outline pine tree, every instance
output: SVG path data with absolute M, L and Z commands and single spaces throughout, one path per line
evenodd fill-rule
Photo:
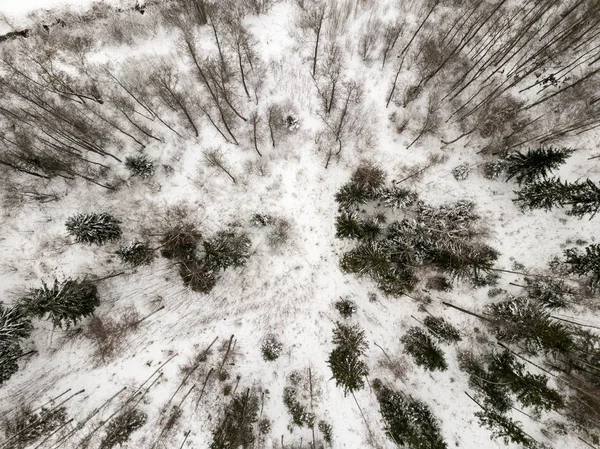
M 336 218 L 335 226 L 336 232 L 336 237 L 341 239 L 345 238 L 356 239 L 360 238 L 361 232 L 361 227 L 355 212 L 348 212 L 342 211 Z
M 120 446 L 124 443 L 129 440 L 132 433 L 142 427 L 147 422 L 147 415 L 143 412 L 134 408 L 132 409 L 127 409 L 108 423 L 106 430 L 106 434 L 100 445 L 99 449 L 112 449 L 118 445 Z
M 29 337 L 33 328 L 30 320 L 25 317 L 21 309 L 18 307 L 5 308 L 0 305 L 0 342 L 15 342 Z
M 561 166 L 575 150 L 568 148 L 558 148 L 551 146 L 540 146 L 539 148 L 533 149 L 529 149 L 527 153 L 517 152 L 508 155 L 505 159 L 506 180 L 515 179 L 519 185 L 523 184 L 529 184 L 542 178 L 546 179 L 548 174 Z
M 569 267 L 569 272 L 581 276 L 590 276 L 592 286 L 597 287 L 600 282 L 600 244 L 593 244 L 586 247 L 584 253 L 582 253 L 576 248 L 571 248 L 564 251 L 564 254 L 566 258 L 565 262 Z
M 431 332 L 438 337 L 444 341 L 448 343 L 452 343 L 457 342 L 462 340 L 462 339 L 458 330 L 444 319 L 440 317 L 427 316 L 424 320 L 424 323 Z
M 404 352 L 410 355 L 417 365 L 421 366 L 431 371 L 437 370 L 446 371 L 447 367 L 443 351 L 436 345 L 428 334 L 419 327 L 410 327 L 405 334 L 400 340 L 404 346 Z
M 517 202 L 522 209 L 543 209 L 548 210 L 558 206 L 562 207 L 570 201 L 573 192 L 577 189 L 577 185 L 566 182 L 563 183 L 559 178 L 551 178 L 526 185 L 520 190 L 516 192 L 517 196 L 513 201 Z
M 67 219 L 65 226 L 69 234 L 73 236 L 78 243 L 95 244 L 101 245 L 107 242 L 117 240 L 121 237 L 122 233 L 120 226 L 120 221 L 113 216 L 106 213 L 91 213 L 89 214 L 77 214 Z
M 122 246 L 117 250 L 117 254 L 120 258 L 122 262 L 135 267 L 142 265 L 147 265 L 151 263 L 154 257 L 154 252 L 147 243 L 136 241 L 132 241 L 126 245 Z
M 424 403 L 400 392 L 395 391 L 381 384 L 376 393 L 385 430 L 387 436 L 400 447 L 409 447 L 413 449 L 447 449 L 447 445 L 443 439 L 438 421 L 434 416 L 428 406 Z
M 18 305 L 19 310 L 26 316 L 42 318 L 47 317 L 55 327 L 66 328 L 75 325 L 85 317 L 93 315 L 94 310 L 100 303 L 97 294 L 97 287 L 93 282 L 85 280 L 81 281 L 69 279 L 62 282 L 55 280 L 51 287 L 42 281 L 42 287 L 31 290 L 29 294 L 20 301 Z
M 183 281 L 183 283 L 193 291 L 201 293 L 208 293 L 213 289 L 216 284 L 215 269 L 204 262 L 204 261 L 195 258 L 188 260 L 181 260 L 179 263 L 179 273 Z
M 258 421 L 259 407 L 258 395 L 248 389 L 244 393 L 236 395 L 225 409 L 223 419 L 213 434 L 213 440 L 209 449 L 247 449 L 251 448 L 256 438 L 254 431 L 254 424 Z
M 343 185 L 335 195 L 335 199 L 338 203 L 341 210 L 350 211 L 357 210 L 359 206 L 367 203 L 373 197 L 373 193 L 365 188 L 354 183 L 350 182 Z
M 390 187 L 380 187 L 375 193 L 375 198 L 381 201 L 385 207 L 390 208 L 393 210 L 404 208 L 414 203 L 418 197 L 415 191 L 400 187 L 395 184 Z
M 204 252 L 203 261 L 210 267 L 215 270 L 228 268 L 230 266 L 239 267 L 245 264 L 250 255 L 251 242 L 248 236 L 244 233 L 238 233 L 231 231 L 219 231 L 216 235 L 210 239 L 203 242 Z
M 523 447 L 528 448 L 533 447 L 535 443 L 522 429 L 519 423 L 506 416 L 491 409 L 485 409 L 482 411 L 476 412 L 475 415 L 479 420 L 480 424 L 493 432 L 491 438 L 502 438 L 505 444 L 513 443 L 522 445 Z
M 330 354 L 327 362 L 332 372 L 332 376 L 336 381 L 336 386 L 342 386 L 345 395 L 360 389 L 364 386 L 364 378 L 368 373 L 368 369 L 365 362 L 361 358 L 368 347 L 365 338 L 364 331 L 357 326 L 350 326 L 337 322 L 336 327 L 333 331 L 333 342 L 336 346 Z

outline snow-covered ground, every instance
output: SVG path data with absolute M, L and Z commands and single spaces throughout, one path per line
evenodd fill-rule
M 403 353 L 399 337 L 424 316 L 419 303 L 407 297 L 393 298 L 381 295 L 372 281 L 342 273 L 338 258 L 353 245 L 335 237 L 334 219 L 338 208 L 333 196 L 361 161 L 369 160 L 384 168 L 389 180 L 405 178 L 436 153 L 447 157 L 408 183 L 427 203 L 438 204 L 464 199 L 473 200 L 489 232 L 488 243 L 502 253 L 495 267 L 512 271 L 515 261 L 534 271 L 544 270 L 552 258 L 561 255 L 566 241 L 594 241 L 600 218 L 576 220 L 560 210 L 521 213 L 513 202 L 515 184 L 484 178 L 476 138 L 445 147 L 438 136 L 428 136 L 407 150 L 418 129 L 418 119 L 399 135 L 391 124 L 384 103 L 393 72 L 382 72 L 378 62 L 347 61 L 344 76 L 362 83 L 366 131 L 325 170 L 324 155 L 316 150 L 315 136 L 324 128 L 317 114 L 319 102 L 309 70 L 311 45 L 298 37 L 292 1 L 275 4 L 268 14 L 246 19 L 267 70 L 258 110 L 264 114 L 268 102 L 286 102 L 299 118 L 299 129 L 283 137 L 274 149 L 266 137 L 262 142 L 263 157 L 258 158 L 251 144 L 226 145 L 209 125 L 202 126 L 200 138 L 150 143 L 144 150 L 160 168 L 150 182 L 137 180 L 108 195 L 96 187 L 80 183 L 47 206 L 31 203 L 4 212 L 2 227 L 0 289 L 3 298 L 15 298 L 26 288 L 37 287 L 42 279 L 109 275 L 124 269 L 114 255 L 116 243 L 99 248 L 73 244 L 63 228 L 66 218 L 80 211 L 110 211 L 123 222 L 125 240 L 136 238 L 143 227 L 151 228 L 166 219 L 165 210 L 182 204 L 205 237 L 230 226 L 248 231 L 252 241 L 252 255 L 245 267 L 224 271 L 211 294 L 197 294 L 184 287 L 175 267 L 164 258 L 98 284 L 102 303 L 95 315 L 116 320 L 133 310 L 149 318 L 125 336 L 117 354 L 104 364 L 95 357 L 94 342 L 82 334 L 74 335 L 38 321 L 31 345 L 38 351 L 0 390 L 1 411 L 12 410 L 18 402 L 39 404 L 66 391 L 86 390 L 67 402 L 68 414 L 76 420 L 92 414 L 119 390 L 127 388 L 115 401 L 121 404 L 141 386 L 152 387 L 139 400 L 150 421 L 123 447 L 152 449 L 162 426 L 162 409 L 186 399 L 183 417 L 161 445 L 173 447 L 208 448 L 212 431 L 228 398 L 220 394 L 223 384 L 212 377 L 207 395 L 198 395 L 210 368 L 218 365 L 224 353 L 219 350 L 233 334 L 236 346 L 228 361 L 229 383 L 240 390 L 255 387 L 264 393 L 264 415 L 274 422 L 264 448 L 298 447 L 312 438 L 308 429 L 288 429 L 290 418 L 282 402 L 282 392 L 292 371 L 311 372 L 316 384 L 315 415 L 333 425 L 334 448 L 397 448 L 383 433 L 377 401 L 369 385 L 356 393 L 356 401 L 336 387 L 326 361 L 331 348 L 332 328 L 340 318 L 332 303 L 344 296 L 356 301 L 359 312 L 350 320 L 367 331 L 369 379 L 382 378 L 427 403 L 438 418 L 448 447 L 471 449 L 504 447 L 472 416 L 479 408 L 463 394 L 469 390 L 467 376 L 459 371 L 453 347 L 443 346 L 450 368 L 445 372 L 429 372 L 413 364 Z M 473 310 L 488 302 L 487 289 L 459 283 L 451 292 L 435 292 L 426 310 L 455 324 L 464 335 L 463 348 L 478 344 L 477 319 L 442 306 L 442 299 Z M 598 133 L 587 133 L 568 143 L 579 149 L 559 173 L 570 178 L 600 178 L 600 164 L 589 165 L 588 158 L 600 152 Z M 27 15 L 39 8 L 88 7 L 88 0 L 3 0 L 0 11 L 14 30 L 27 23 Z M 159 37 L 151 43 L 136 43 L 133 50 L 109 46 L 97 48 L 96 60 L 116 62 L 133 52 L 140 58 L 166 54 L 173 42 Z M 262 212 L 289 222 L 290 240 L 280 251 L 268 245 L 267 230 L 250 226 L 251 215 Z M 238 183 L 202 161 L 203 150 L 218 145 Z M 275 334 L 283 343 L 283 355 L 271 363 L 262 359 L 259 345 L 268 334 Z M 217 337 L 210 355 L 180 391 L 183 369 Z M 63 447 L 74 448 L 80 439 L 116 410 L 107 406 Z M 467 161 L 474 167 L 468 179 L 458 182 L 451 173 L 452 168 Z M 398 377 L 385 365 L 384 349 L 406 370 Z M 517 416 L 536 439 L 545 440 L 533 418 Z M 562 447 L 586 447 L 573 435 L 555 441 Z M 502 273 L 501 287 L 523 280 L 518 274 Z M 410 113 L 419 118 L 421 105 L 412 105 Z M 586 322 L 598 324 L 598 317 L 580 316 Z M 195 385 L 189 398 L 183 396 Z

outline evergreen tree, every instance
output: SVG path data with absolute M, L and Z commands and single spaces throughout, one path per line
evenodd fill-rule
M 501 254 L 489 245 L 482 243 L 475 243 L 463 241 L 454 241 L 448 240 L 445 242 L 440 242 L 439 246 L 431 248 L 428 252 L 429 261 L 437 266 L 441 270 L 458 279 L 471 278 L 478 278 L 480 274 L 493 268 L 494 263 Z
M 447 367 L 443 351 L 436 345 L 428 334 L 419 327 L 410 327 L 405 334 L 400 340 L 404 346 L 404 352 L 410 355 L 417 365 L 421 366 L 431 371 L 437 370 L 446 371 Z
M 427 316 L 424 320 L 424 323 L 430 331 L 444 341 L 448 343 L 452 343 L 457 342 L 462 340 L 462 339 L 458 330 L 444 319 L 440 317 Z
M 96 285 L 92 282 L 86 280 L 80 281 L 69 279 L 62 282 L 55 280 L 51 287 L 42 281 L 42 287 L 31 290 L 29 294 L 20 301 L 18 305 L 20 311 L 26 316 L 42 318 L 47 317 L 55 327 L 67 328 L 78 323 L 82 319 L 93 314 L 94 310 L 100 303 L 98 298 Z
M 589 214 L 591 220 L 600 209 L 600 188 L 589 179 L 584 180 L 586 181 L 575 183 L 567 202 L 565 204 L 570 205 L 571 209 L 567 211 L 567 215 L 575 216 L 579 218 Z
M 558 178 L 551 178 L 526 185 L 520 190 L 516 192 L 517 196 L 513 201 L 517 202 L 522 209 L 543 209 L 548 210 L 558 206 L 563 206 L 570 201 L 572 193 L 578 187 L 574 184 L 564 183 Z
M 140 177 L 144 179 L 149 177 L 154 174 L 155 168 L 153 162 L 148 159 L 145 155 L 139 155 L 135 156 L 130 156 L 125 159 L 125 165 L 130 171 L 133 176 Z
M 365 188 L 354 183 L 350 182 L 343 185 L 335 195 L 335 199 L 338 203 L 341 210 L 350 211 L 356 210 L 359 206 L 367 203 L 373 197 L 373 193 Z
M 336 218 L 335 226 L 336 232 L 336 237 L 341 239 L 345 238 L 354 239 L 359 239 L 361 234 L 361 227 L 355 212 L 350 212 L 342 211 Z
M 505 168 L 507 181 L 514 178 L 519 185 L 523 184 L 529 184 L 542 178 L 546 179 L 548 174 L 560 167 L 573 152 L 575 150 L 568 148 L 558 148 L 551 146 L 540 146 L 539 148 L 533 149 L 529 149 L 527 153 L 517 152 L 508 155 L 505 159 Z
M 154 257 L 154 252 L 147 243 L 136 241 L 132 241 L 126 245 L 122 246 L 117 250 L 117 254 L 120 258 L 122 262 L 135 267 L 142 265 L 147 265 L 151 263 Z
M 203 242 L 204 252 L 203 261 L 214 270 L 225 269 L 230 266 L 238 267 L 245 265 L 250 254 L 251 242 L 248 236 L 243 233 L 238 233 L 231 231 L 219 231 L 216 235 L 210 239 Z
M 100 445 L 99 449 L 112 449 L 118 445 L 120 446 L 124 443 L 129 440 L 132 433 L 142 427 L 147 422 L 147 415 L 143 412 L 134 408 L 132 409 L 127 409 L 109 422 L 106 428 L 106 434 Z
M 513 443 L 522 445 L 523 447 L 528 448 L 534 447 L 535 441 L 528 436 L 522 429 L 519 423 L 506 416 L 491 409 L 485 409 L 482 411 L 476 412 L 475 415 L 479 420 L 480 424 L 492 431 L 492 439 L 501 437 L 505 444 Z
M 5 308 L 0 305 L 0 342 L 15 342 L 29 337 L 33 328 L 30 320 L 25 317 L 21 309 L 18 307 Z
M 24 354 L 18 342 L 9 340 L 0 340 L 0 385 L 7 381 L 10 377 L 18 371 L 18 360 Z
M 499 339 L 510 342 L 520 342 L 524 345 L 527 352 L 531 354 L 536 354 L 541 351 L 559 354 L 566 354 L 572 346 L 573 340 L 570 329 L 561 323 L 553 320 L 548 313 L 538 304 L 526 298 L 511 298 L 504 301 L 488 306 L 488 312 L 494 320 L 495 333 Z
M 88 214 L 77 214 L 67 219 L 65 225 L 69 234 L 75 237 L 75 240 L 79 243 L 96 244 L 101 245 L 107 242 L 117 240 L 121 237 L 122 233 L 120 226 L 120 221 L 111 215 L 106 213 L 92 213 Z
M 256 437 L 254 433 L 254 424 L 258 421 L 259 407 L 259 401 L 256 394 L 247 389 L 245 393 L 235 395 L 225 410 L 223 419 L 213 434 L 213 440 L 209 449 L 248 449 L 252 447 Z
M 44 407 L 36 411 L 28 407 L 24 407 L 18 409 L 12 418 L 8 419 L 4 422 L 5 434 L 6 438 L 9 442 L 7 447 L 11 449 L 19 449 L 29 447 L 29 445 L 43 436 L 48 436 L 54 431 L 66 423 L 67 418 L 66 407 L 54 407 L 49 409 Z
M 364 387 L 364 378 L 368 373 L 368 369 L 365 363 L 361 358 L 366 350 L 368 346 L 365 340 L 364 331 L 357 326 L 349 326 L 338 322 L 333 332 L 333 342 L 336 346 L 330 354 L 327 362 L 332 372 L 332 376 L 336 381 L 336 386 L 341 386 L 344 390 L 344 394 L 351 393 Z
M 400 447 L 405 447 L 413 449 L 447 449 L 447 444 L 444 442 L 438 422 L 427 405 L 420 401 L 404 394 L 393 390 L 381 384 L 376 392 L 382 418 L 384 423 L 386 435 Z
M 215 269 L 207 264 L 203 260 L 193 259 L 180 261 L 179 266 L 179 273 L 185 285 L 193 291 L 201 293 L 208 293 L 213 289 L 216 284 Z
M 418 197 L 415 191 L 401 187 L 395 184 L 390 187 L 380 187 L 375 193 L 375 197 L 382 202 L 384 206 L 393 210 L 404 208 L 414 203 Z
M 559 309 L 563 309 L 567 307 L 569 302 L 566 298 L 573 298 L 574 294 L 573 289 L 566 285 L 564 281 L 545 278 L 526 278 L 525 280 L 527 284 L 527 296 L 530 300 L 535 301 L 545 308 L 550 310 Z
M 182 223 L 169 229 L 162 235 L 161 242 L 161 255 L 167 259 L 188 260 L 193 259 L 196 249 L 202 238 L 201 234 L 192 223 Z

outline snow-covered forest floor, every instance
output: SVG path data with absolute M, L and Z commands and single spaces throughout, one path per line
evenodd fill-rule
M 600 317 L 594 281 L 600 274 L 600 252 L 581 274 L 565 261 L 565 249 L 594 247 L 599 218 L 600 191 L 575 198 L 556 187 L 547 209 L 515 202 L 518 191 L 545 180 L 597 185 L 600 177 L 600 35 L 600 7 L 595 1 L 485 1 L 249 0 L 243 1 L 155 0 L 141 7 L 134 2 L 63 5 L 27 16 L 20 9 L 0 4 L 4 33 L 27 30 L 0 41 L 0 163 L 2 196 L 0 282 L 2 310 L 16 310 L 32 328 L 17 339 L 21 355 L 2 349 L 0 375 L 0 448 L 173 448 L 391 448 L 600 447 Z M 33 291 L 56 281 L 88 281 L 97 288 L 98 305 L 71 323 L 50 321 L 54 305 L 30 306 Z M 564 162 L 530 183 L 485 175 L 489 164 L 542 146 L 573 149 Z M 419 253 L 403 265 L 388 248 L 391 223 L 405 218 L 441 246 L 461 235 L 457 252 L 442 261 Z M 207 242 L 223 231 L 247 237 L 241 262 L 209 269 L 214 288 L 197 288 L 181 278 L 186 268 L 206 276 Z M 337 195 L 361 166 L 386 176 L 376 192 L 398 180 L 396 194 L 416 193 L 418 200 L 385 209 L 380 193 L 356 193 L 347 209 L 341 206 Z M 120 222 L 121 234 L 103 244 L 82 244 L 64 225 L 76 214 L 108 213 Z M 355 386 L 332 377 L 333 331 L 337 323 L 363 333 L 366 348 L 343 362 Z M 423 205 L 457 207 L 458 201 L 471 201 L 478 217 L 440 235 L 419 214 Z M 445 369 L 430 370 L 416 363 L 401 338 L 416 326 L 444 353 Z M 165 234 L 188 224 L 201 235 L 192 254 L 165 258 Z M 436 419 L 425 431 L 423 409 L 384 411 L 385 391 L 421 401 Z M 511 318 L 495 316 L 488 305 L 518 297 L 529 298 L 510 307 L 534 308 L 540 321 L 530 325 L 517 310 Z M 118 256 L 119 248 L 133 241 L 143 242 L 154 253 L 150 262 L 133 267 Z M 394 277 L 410 272 L 416 281 L 387 292 L 374 266 L 380 255 Z M 339 217 L 346 212 L 356 226 L 379 223 L 373 237 L 343 238 Z M 458 331 L 461 341 L 448 343 L 424 324 L 427 317 L 441 317 Z M 525 286 L 534 281 L 565 302 L 561 308 L 544 308 Z M 546 342 L 547 323 L 563 325 L 570 343 L 565 351 Z M 488 373 L 491 357 L 514 353 L 510 378 Z M 353 270 L 339 263 L 349 251 L 369 247 L 365 267 Z M 498 395 L 511 397 L 507 410 L 496 409 L 486 394 L 486 385 L 500 386 Z M 561 395 L 558 406 L 521 401 L 549 389 Z M 0 347 L 14 349 L 16 342 L 8 321 L 0 319 Z M 470 372 L 459 362 L 470 351 L 487 369 Z M 535 326 L 545 344 L 516 334 L 513 328 Z M 342 299 L 355 302 L 355 313 L 345 319 L 334 305 Z M 136 176 L 131 159 L 153 165 L 144 176 Z M 266 341 L 275 341 L 275 360 L 265 360 Z M 582 214 L 568 215 L 574 203 L 591 207 Z M 478 260 L 487 247 L 498 251 L 490 259 Z M 121 425 L 128 412 L 142 418 Z M 546 376 L 539 387 L 527 374 Z M 397 429 L 414 429 L 401 440 Z

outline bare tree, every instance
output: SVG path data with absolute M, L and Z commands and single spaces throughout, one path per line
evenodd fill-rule
M 301 12 L 300 25 L 301 28 L 309 30 L 314 34 L 315 41 L 312 60 L 312 76 L 315 76 L 317 68 L 317 63 L 320 39 L 322 35 L 323 27 L 326 15 L 326 4 L 318 1 L 312 2 L 310 6 L 306 6 Z
M 232 175 L 229 168 L 228 168 L 224 158 L 223 152 L 219 148 L 214 148 L 208 150 L 204 152 L 204 159 L 208 167 L 218 168 L 224 172 L 232 180 L 234 184 L 237 184 L 236 178 Z

